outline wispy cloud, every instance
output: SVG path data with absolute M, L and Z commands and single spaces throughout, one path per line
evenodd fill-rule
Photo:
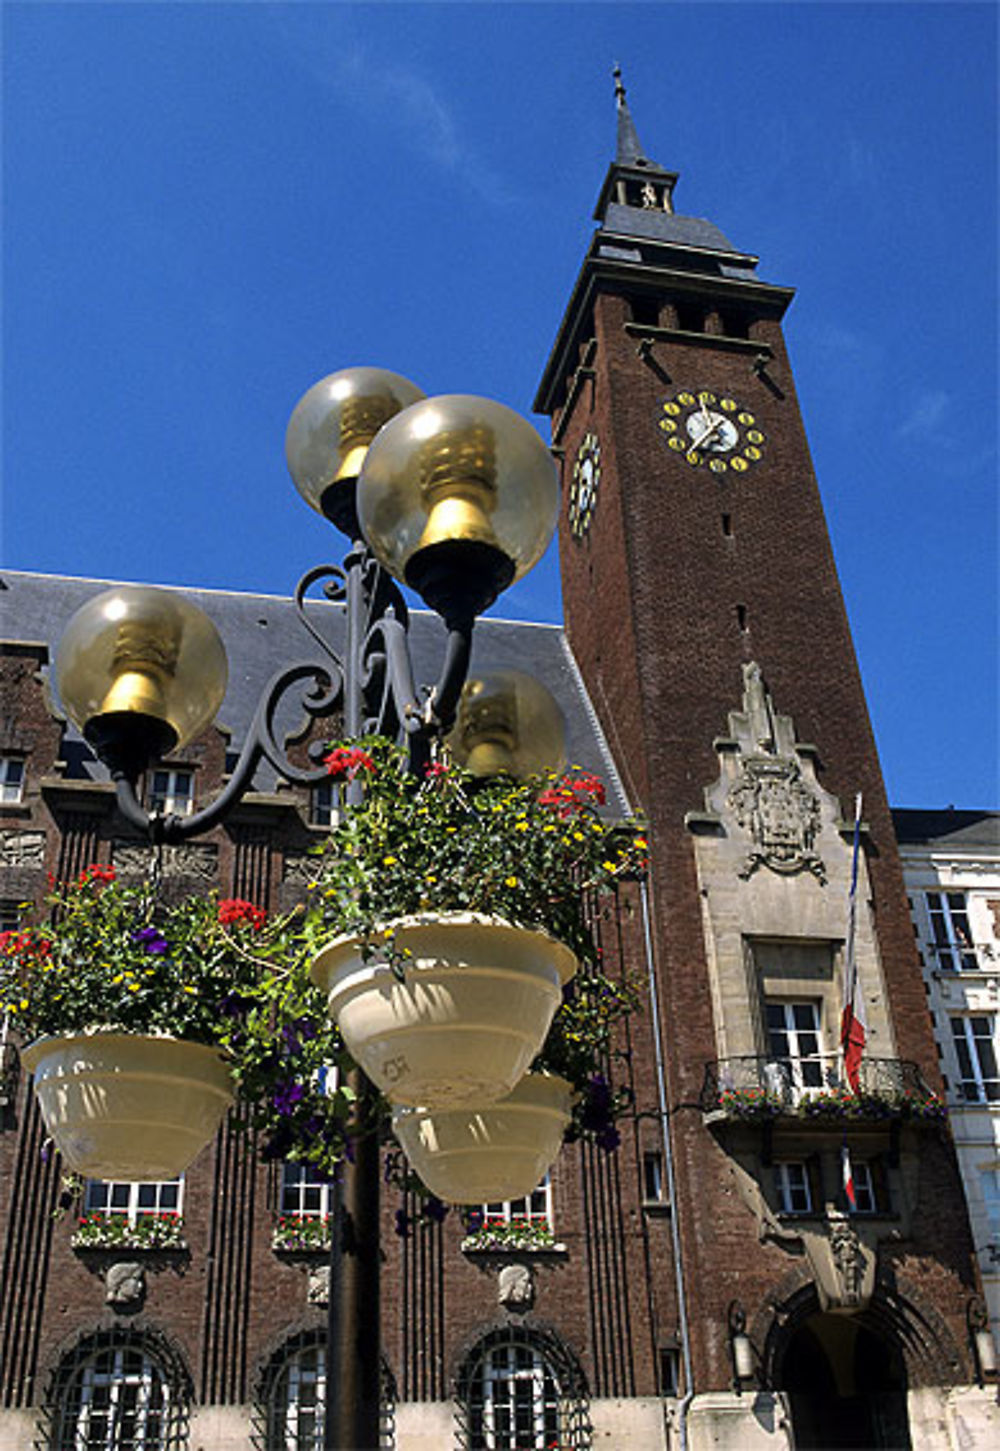
M 895 434 L 898 439 L 921 438 L 937 433 L 953 401 L 950 395 L 942 390 L 930 390 L 918 395 L 913 405 L 895 429 Z
M 467 138 L 449 101 L 416 64 L 374 53 L 370 45 L 351 32 L 351 16 L 328 6 L 277 6 L 272 15 L 290 56 L 339 103 L 398 133 L 401 143 L 430 163 L 460 178 L 482 199 L 496 206 L 507 206 L 517 199 L 513 186 L 482 161 Z

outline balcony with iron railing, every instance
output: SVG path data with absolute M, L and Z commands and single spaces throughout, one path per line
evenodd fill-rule
M 846 1079 L 841 1054 L 817 1054 L 812 1056 L 782 1059 L 765 1055 L 745 1055 L 707 1063 L 700 1104 L 707 1122 L 772 1122 L 781 1118 L 814 1123 L 926 1121 L 939 1122 L 945 1117 L 945 1102 L 927 1084 L 915 1063 L 898 1059 L 862 1058 L 856 1092 Z

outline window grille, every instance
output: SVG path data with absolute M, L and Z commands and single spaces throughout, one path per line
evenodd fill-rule
M 54 1377 L 46 1410 L 42 1445 L 52 1451 L 186 1451 L 190 1381 L 178 1355 L 158 1338 L 115 1329 L 84 1338 L 62 1362 Z
M 555 1445 L 562 1451 L 590 1451 L 592 1436 L 585 1385 L 581 1371 L 565 1346 L 550 1334 L 513 1325 L 491 1332 L 470 1352 L 460 1376 L 457 1396 L 458 1444 L 462 1451 L 548 1451 Z
M 325 1330 L 301 1333 L 278 1348 L 263 1371 L 253 1417 L 252 1444 L 256 1451 L 324 1451 L 327 1403 L 326 1340 Z M 391 1372 L 383 1360 L 381 1371 L 380 1451 L 391 1451 L 395 1444 L 394 1422 L 395 1388 Z

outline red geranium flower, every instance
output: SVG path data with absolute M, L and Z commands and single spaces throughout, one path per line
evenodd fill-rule
M 351 782 L 361 770 L 372 772 L 376 769 L 375 764 L 371 757 L 361 749 L 356 747 L 337 747 L 324 758 L 328 775 L 335 779 L 345 778 Z
M 266 911 L 244 899 L 224 899 L 219 902 L 217 912 L 219 924 L 223 926 L 231 926 L 245 921 L 255 931 L 261 930 L 266 922 Z

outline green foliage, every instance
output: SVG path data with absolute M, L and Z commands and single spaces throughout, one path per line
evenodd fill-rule
M 426 911 L 466 911 L 498 916 L 518 926 L 545 930 L 571 948 L 583 963 L 596 963 L 597 953 L 584 909 L 586 893 L 613 891 L 621 880 L 637 875 L 645 866 L 646 841 L 636 822 L 609 822 L 598 813 L 605 795 L 599 779 L 575 767 L 563 775 L 519 781 L 503 776 L 481 781 L 457 766 L 433 765 L 422 782 L 407 774 L 405 753 L 381 738 L 372 738 L 355 747 L 336 747 L 327 758 L 334 778 L 363 777 L 364 798 L 332 828 L 323 850 L 306 929 L 318 946 L 335 932 L 353 932 L 372 940 L 387 922 Z
M 303 947 L 293 919 L 268 920 L 266 912 L 248 902 L 208 895 L 165 904 L 148 884 L 121 884 L 111 868 L 94 866 L 49 895 L 50 921 L 0 935 L 0 1006 L 24 1039 L 72 1034 L 96 1027 L 137 1034 L 164 1034 L 217 1047 L 226 1053 L 242 1104 L 239 1122 L 260 1132 L 264 1157 L 305 1159 L 330 1174 L 344 1155 L 352 1095 L 337 1084 L 336 1070 L 346 1059 L 336 1027 L 329 1021 L 323 996 L 309 980 Z

